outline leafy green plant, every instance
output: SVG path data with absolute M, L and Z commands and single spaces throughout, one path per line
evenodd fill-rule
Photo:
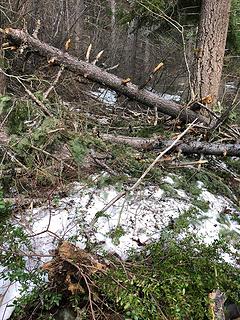
M 232 0 L 231 3 L 231 12 L 229 25 L 229 29 L 228 42 L 232 49 L 235 49 L 236 52 L 239 52 L 240 48 L 240 39 L 239 24 L 240 20 L 239 18 L 240 2 L 237 0 Z
M 62 301 L 63 294 L 49 288 L 48 284 L 39 281 L 38 286 L 36 286 L 29 291 L 22 291 L 21 295 L 18 299 L 14 301 L 13 305 L 15 306 L 14 313 L 11 319 L 18 320 L 24 318 L 26 311 L 33 315 L 34 315 L 34 319 L 38 320 L 49 319 L 47 320 L 54 319 L 51 315 L 50 311 L 54 309 L 55 307 L 59 307 Z M 39 300 L 41 301 L 41 305 L 39 305 Z
M 30 101 L 23 101 L 19 99 L 14 102 L 14 105 L 12 102 L 12 109 L 9 114 L 9 108 L 4 109 L 7 116 L 8 113 L 7 122 L 7 126 L 9 134 L 20 134 L 26 131 L 27 129 L 26 121 L 32 120 L 31 119 L 31 118 L 34 112 L 34 108 L 32 102 Z
M 201 210 L 205 212 L 208 211 L 209 207 L 209 202 L 201 199 L 194 199 L 193 204 Z
M 10 216 L 11 212 L 11 204 L 8 202 L 4 201 L 3 194 L 3 193 L 0 188 L 0 223 L 2 223 Z
M 6 95 L 2 95 L 1 97 L 0 95 L 0 115 L 6 110 L 8 110 L 11 105 L 11 101 L 12 99 L 11 97 Z
M 39 162 L 43 157 L 45 151 L 50 152 L 56 149 L 59 144 L 61 137 L 61 133 L 57 130 L 56 130 L 59 124 L 59 120 L 55 118 L 51 117 L 46 117 L 39 126 L 30 132 L 21 132 L 21 137 L 14 135 L 12 135 L 10 144 L 12 149 L 17 156 L 20 157 L 22 163 L 26 164 L 29 168 L 36 167 L 36 162 L 40 163 Z
M 239 280 L 240 273 L 238 269 L 223 260 L 222 254 L 229 251 L 223 240 L 216 241 L 211 245 L 204 244 L 196 235 L 186 232 L 185 236 L 180 237 L 179 229 L 163 232 L 159 241 L 146 247 L 141 253 L 132 255 L 128 260 L 127 264 L 118 264 L 116 261 L 116 267 L 108 272 L 107 275 L 98 279 L 99 284 L 107 298 L 111 300 L 115 307 L 123 311 L 128 319 L 162 319 L 164 313 L 168 318 L 172 318 L 180 320 L 185 319 L 203 319 L 210 318 L 208 314 L 208 294 L 218 287 L 228 295 L 233 301 L 239 301 Z
M 109 235 L 112 239 L 114 244 L 117 245 L 119 244 L 119 241 L 122 236 L 126 233 L 124 229 L 121 226 L 117 226 L 116 228 L 110 231 Z
M 174 6 L 174 0 L 172 1 L 158 0 L 139 0 L 141 1 L 136 1 L 131 7 L 131 11 L 124 10 L 124 9 L 120 7 L 117 14 L 119 21 L 123 24 L 132 21 L 136 16 L 139 20 L 141 24 L 148 25 L 153 25 L 158 19 L 159 21 L 159 17 L 155 16 L 155 14 L 159 14 L 165 7 L 172 7 L 173 4 Z
M 225 195 L 230 199 L 234 200 L 233 193 L 234 190 L 230 189 L 226 183 L 226 175 L 222 175 L 220 171 L 217 174 L 209 169 L 203 169 L 199 172 L 197 169 L 193 168 L 192 169 L 188 168 L 189 169 L 181 169 L 174 171 L 181 176 L 176 183 L 176 187 L 182 189 L 187 192 L 191 195 L 198 196 L 201 194 L 201 188 L 197 185 L 197 181 L 203 182 L 205 188 L 210 192 L 216 194 Z
M 70 149 L 73 156 L 75 160 L 79 165 L 83 163 L 84 159 L 86 156 L 88 152 L 88 148 L 87 147 L 79 138 L 75 138 L 69 142 Z
M 26 255 L 31 255 L 32 251 L 31 243 L 28 236 L 21 227 L 16 226 L 5 220 L 0 225 L 0 257 L 1 265 L 4 269 L 0 276 L 0 279 L 8 280 L 12 283 L 17 281 L 19 283 L 20 297 L 12 303 L 15 307 L 12 319 L 21 319 L 27 309 L 31 308 L 39 311 L 39 298 L 41 302 L 41 311 L 35 319 L 46 319 L 46 312 L 54 307 L 59 305 L 62 298 L 62 293 L 60 293 L 51 288 L 46 281 L 44 274 L 41 270 L 37 269 L 30 272 L 29 271 L 26 264 Z M 45 314 L 43 318 L 40 317 Z

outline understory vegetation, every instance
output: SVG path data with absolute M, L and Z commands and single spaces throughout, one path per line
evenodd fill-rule
M 130 319 L 134 320 L 155 319 L 211 319 L 211 312 L 209 308 L 209 293 L 218 288 L 225 293 L 229 302 L 240 302 L 239 289 L 239 269 L 222 258 L 228 253 L 235 262 L 238 258 L 238 234 L 223 234 L 221 239 L 208 245 L 195 233 L 187 229 L 197 220 L 196 209 L 187 213 L 159 233 L 159 241 L 145 246 L 140 252 L 130 253 L 126 262 L 107 254 L 101 258 L 107 266 L 105 271 L 80 277 L 78 271 L 71 283 L 81 283 L 81 287 L 74 294 L 48 274 L 48 282 L 46 282 L 46 272 L 35 267 L 30 273 L 26 262 L 26 256 L 34 254 L 29 237 L 21 227 L 9 222 L 9 215 L 25 211 L 29 203 L 20 203 L 13 205 L 5 202 L 3 198 L 11 198 L 13 194 L 20 194 L 32 198 L 38 198 L 40 204 L 47 198 L 52 201 L 66 192 L 68 183 L 77 179 L 91 186 L 93 182 L 89 179 L 89 175 L 106 170 L 107 174 L 96 182 L 100 189 L 110 184 L 122 190 L 136 181 L 156 157 L 156 151 L 137 151 L 129 146 L 107 142 L 100 138 L 106 132 L 142 137 L 161 133 L 162 139 L 168 139 L 175 135 L 179 128 L 173 129 L 171 120 L 161 122 L 155 127 L 149 123 L 149 119 L 154 119 L 154 114 L 148 116 L 146 123 L 143 114 L 131 118 L 131 129 L 120 113 L 115 117 L 114 110 L 106 116 L 111 123 L 112 130 L 97 121 L 102 118 L 102 104 L 98 103 L 95 107 L 99 112 L 95 120 L 87 116 L 93 102 L 84 105 L 84 111 L 77 111 L 62 101 L 44 100 L 39 92 L 34 94 L 46 105 L 53 116 L 47 116 L 29 99 L 16 98 L 10 95 L 1 97 L 1 114 L 4 124 L 7 143 L 1 145 L 1 181 L 2 189 L 0 207 L 1 225 L 0 229 L 1 257 L 1 264 L 5 271 L 1 278 L 19 283 L 21 295 L 14 303 L 15 309 L 11 319 L 61 319 L 61 312 L 69 315 L 73 319 L 77 315 L 82 319 L 90 319 L 94 315 L 96 319 Z M 162 160 L 145 179 L 145 184 L 157 184 L 164 190 L 167 197 L 177 197 L 175 189 L 182 189 L 191 197 L 193 206 L 204 212 L 209 208 L 208 202 L 199 198 L 201 191 L 197 182 L 202 181 L 207 189 L 215 194 L 224 195 L 233 201 L 236 207 L 239 208 L 239 191 L 232 177 L 239 172 L 239 160 L 226 158 L 227 168 L 221 167 L 220 159 L 210 158 L 208 164 L 200 170 L 195 165 L 183 166 L 190 160 L 197 163 L 197 157 L 186 158 L 182 155 L 171 155 Z M 116 244 L 124 232 L 120 227 L 113 230 L 111 236 Z M 173 180 L 173 185 L 166 184 L 162 179 L 170 173 Z M 178 163 L 182 163 L 183 167 L 179 168 Z M 88 248 L 95 248 L 89 243 Z M 234 246 L 229 247 L 230 241 Z
M 140 252 L 129 252 L 129 258 L 125 261 L 107 254 L 101 257 L 101 262 L 107 265 L 106 270 L 100 270 L 89 276 L 83 266 L 76 272 L 71 280 L 71 286 L 78 285 L 74 295 L 65 284 L 56 281 L 56 275 L 72 274 L 69 264 L 73 266 L 77 261 L 66 261 L 61 266 L 60 260 L 48 274 L 49 282 L 45 280 L 45 271 L 40 269 L 27 270 L 25 255 L 34 255 L 28 235 L 21 228 L 6 221 L 1 224 L 0 242 L 5 244 L 1 253 L 1 265 L 5 268 L 4 278 L 13 281 L 18 281 L 21 285 L 21 297 L 14 303 L 15 309 L 12 319 L 58 319 L 59 311 L 65 308 L 70 316 L 77 315 L 82 319 L 88 319 L 94 316 L 100 319 L 110 318 L 117 319 L 211 319 L 211 312 L 209 306 L 209 293 L 218 288 L 228 296 L 228 302 L 239 301 L 239 268 L 225 261 L 226 254 L 232 262 L 238 255 L 239 243 L 235 247 L 230 249 L 227 240 L 227 235 L 207 246 L 195 232 L 189 232 L 187 220 L 181 217 L 161 232 L 159 241 L 145 246 Z M 5 214 L 9 207 L 2 202 L 1 214 Z M 93 308 L 88 308 L 91 303 Z
M 10 132 L 8 146 L 1 145 L 2 158 L 1 169 L 3 173 L 1 177 L 2 185 L 0 244 L 2 248 L 1 255 L 1 264 L 5 271 L 4 278 L 19 282 L 21 289 L 21 297 L 14 303 L 15 309 L 12 319 L 58 319 L 63 311 L 74 317 L 77 313 L 81 319 L 90 319 L 93 313 L 99 319 L 111 318 L 116 319 L 211 319 L 211 313 L 209 309 L 209 293 L 218 288 L 225 293 L 230 302 L 239 302 L 239 269 L 224 260 L 226 253 L 234 262 L 238 257 L 238 234 L 222 234 L 222 238 L 208 245 L 204 243 L 200 236 L 193 231 L 189 231 L 189 226 L 194 226 L 194 221 L 198 223 L 198 210 L 191 209 L 159 233 L 159 241 L 145 246 L 140 252 L 129 253 L 128 259 L 124 261 L 108 254 L 100 258 L 107 266 L 105 271 L 75 280 L 70 283 L 81 283 L 81 288 L 73 296 L 66 286 L 60 284 L 48 274 L 48 283 L 44 270 L 34 268 L 30 273 L 26 264 L 25 255 L 34 256 L 29 237 L 22 228 L 11 223 L 7 218 L 13 212 L 26 210 L 26 204 L 20 202 L 17 207 L 5 202 L 3 198 L 14 192 L 32 197 L 41 196 L 42 202 L 52 189 L 51 202 L 65 191 L 68 183 L 79 178 L 91 187 L 92 181 L 88 178 L 89 174 L 100 172 L 106 168 L 94 160 L 97 154 L 104 155 L 104 163 L 107 167 L 108 174 L 98 180 L 98 187 L 102 188 L 108 185 L 118 186 L 120 190 L 136 180 L 155 158 L 155 152 L 151 151 L 142 153 L 130 147 L 104 142 L 99 133 L 92 129 L 98 124 L 89 123 L 86 117 L 79 113 L 79 118 L 72 114 L 70 110 L 66 111 L 64 105 L 52 103 L 51 112 L 56 114 L 52 117 L 44 116 L 30 101 L 20 102 L 13 101 L 11 97 L 4 96 L 1 100 L 6 132 Z M 175 163 L 176 168 L 167 158 L 152 170 L 145 184 L 156 184 L 161 186 L 167 196 L 172 198 L 177 197 L 175 189 L 182 189 L 191 197 L 193 205 L 203 211 L 208 211 L 209 203 L 199 198 L 201 191 L 197 182 L 202 181 L 207 189 L 215 194 L 224 195 L 233 201 L 238 208 L 239 191 L 232 182 L 232 173 L 238 172 L 238 160 L 227 160 L 229 170 L 212 170 L 219 160 L 209 158 L 209 165 L 199 170 L 193 167 L 181 168 Z M 124 234 L 120 227 L 111 235 L 117 245 L 119 238 Z M 167 174 L 171 174 L 174 183 L 170 186 L 162 180 Z M 121 125 L 126 134 L 132 135 L 123 119 Z M 181 154 L 177 161 L 190 161 Z M 171 133 L 166 129 L 161 129 L 168 138 Z M 140 125 L 145 129 L 144 134 L 151 126 Z M 87 247 L 92 248 L 92 254 L 96 254 L 90 242 Z M 64 265 L 64 272 L 68 273 L 68 266 Z M 138 119 L 135 126 L 140 126 Z M 101 132 L 105 133 L 102 124 Z

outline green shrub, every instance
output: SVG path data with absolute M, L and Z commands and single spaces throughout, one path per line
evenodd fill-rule
M 8 202 L 4 201 L 3 194 L 3 193 L 0 188 L 0 224 L 1 224 L 8 218 L 11 213 L 11 204 Z
M 165 314 L 168 319 L 203 319 L 210 318 L 208 314 L 208 294 L 218 287 L 226 293 L 229 297 L 235 301 L 240 301 L 239 290 L 240 287 L 239 282 L 240 271 L 222 259 L 222 253 L 228 251 L 223 240 L 216 241 L 211 245 L 205 244 L 193 234 L 186 233 L 185 237 L 181 236 L 174 231 L 168 231 L 163 233 L 159 241 L 146 247 L 141 253 L 132 255 L 125 265 L 116 263 L 114 269 L 109 271 L 107 275 L 98 279 L 100 288 L 116 307 L 123 311 L 128 319 L 163 319 L 162 315 Z

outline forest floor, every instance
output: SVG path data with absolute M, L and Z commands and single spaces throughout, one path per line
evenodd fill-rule
M 1 150 L 2 160 L 1 177 L 5 203 L 11 201 L 12 207 L 11 225 L 22 228 L 30 240 L 31 251 L 27 254 L 24 248 L 27 244 L 21 239 L 21 246 L 17 248 L 25 260 L 25 271 L 32 275 L 51 259 L 59 259 L 55 251 L 65 241 L 70 241 L 79 248 L 97 256 L 105 267 L 109 267 L 109 258 L 114 257 L 123 266 L 133 252 L 140 252 L 153 243 L 158 243 L 166 230 L 176 231 L 178 239 L 189 233 L 207 245 L 211 245 L 224 238 L 228 243 L 228 250 L 220 255 L 228 265 L 236 265 L 238 257 L 236 249 L 240 236 L 240 166 L 238 157 L 222 157 L 195 155 L 186 156 L 178 152 L 170 152 L 161 159 L 135 190 L 130 189 L 153 162 L 160 150 L 137 150 L 130 146 L 105 141 L 100 137 L 104 133 L 134 137 L 174 139 L 186 129 L 185 125 L 164 115 L 156 115 L 154 110 L 145 109 L 131 101 L 118 103 L 118 96 L 111 91 L 93 87 L 81 94 L 81 103 L 74 101 L 64 101 L 56 92 L 52 98 L 44 100 L 41 92 L 34 93 L 54 114 L 54 118 L 43 115 L 29 97 L 16 98 L 10 94 L 2 101 L 5 114 L 1 135 Z M 54 278 L 52 268 L 46 267 L 50 284 L 60 289 L 61 298 L 54 291 L 52 304 L 46 310 L 33 301 L 34 308 L 29 308 L 25 299 L 25 315 L 13 314 L 12 319 L 28 319 L 32 313 L 34 319 L 40 319 L 40 315 L 52 314 L 57 319 L 56 305 L 61 302 L 63 310 L 69 308 L 63 302 L 66 297 L 74 311 L 71 319 L 84 311 L 90 318 L 96 313 L 101 317 L 101 312 L 91 304 L 92 297 L 78 309 L 68 292 L 75 282 L 80 283 L 79 274 L 72 257 L 65 258 L 56 264 L 62 269 L 65 262 L 71 264 L 61 280 L 66 285 L 59 288 L 59 278 Z M 12 299 L 21 294 L 24 280 L 17 276 L 13 282 L 8 276 L 2 284 L 2 319 L 7 320 L 14 308 L 7 307 Z M 141 313 L 140 306 L 136 305 L 133 313 L 124 292 L 119 301 L 103 308 L 105 316 L 109 319 L 123 319 L 122 315 L 127 310 L 130 319 L 134 319 L 134 312 Z M 233 142 L 234 138 L 219 129 L 212 137 L 212 141 L 222 141 Z M 186 141 L 201 140 L 204 136 L 202 130 L 195 129 L 185 135 Z M 74 293 L 87 295 L 93 289 L 78 287 Z M 93 272 L 81 272 L 87 286 L 89 282 L 84 277 L 91 277 Z M 113 299 L 107 287 L 108 297 L 101 297 L 101 303 Z M 110 315 L 109 310 L 116 307 L 115 318 Z M 33 292 L 34 284 L 30 283 L 29 295 Z M 121 193 L 125 193 L 116 201 L 111 201 Z M 9 274 L 16 274 L 14 267 Z M 66 283 L 66 278 L 71 276 L 70 282 Z M 56 277 L 56 265 L 54 264 L 54 274 Z M 177 99 L 170 95 L 166 98 Z M 78 280 L 73 280 L 74 273 Z M 141 283 L 141 290 L 146 286 Z M 7 264 L 2 267 L 10 268 Z

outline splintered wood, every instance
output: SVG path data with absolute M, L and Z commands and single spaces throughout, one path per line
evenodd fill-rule
M 55 253 L 54 258 L 50 261 L 45 263 L 42 267 L 48 274 L 49 280 L 53 282 L 61 287 L 66 287 L 72 294 L 83 293 L 88 290 L 85 281 L 86 277 L 89 278 L 93 274 L 101 271 L 106 269 L 106 265 L 103 264 L 97 261 L 96 257 L 67 241 L 63 241 L 59 246 Z
M 64 65 L 65 69 L 72 71 L 86 78 L 91 81 L 96 82 L 107 87 L 112 90 L 124 95 L 130 99 L 141 103 L 143 106 L 153 108 L 151 109 L 157 108 L 158 112 L 172 116 L 173 118 L 177 118 L 184 122 L 189 123 L 197 119 L 201 123 L 208 125 L 211 120 L 198 114 L 197 114 L 185 106 L 180 105 L 174 102 L 163 99 L 158 95 L 146 89 L 140 87 L 128 81 L 127 85 L 123 85 L 124 80 L 106 71 L 91 63 L 85 61 L 79 60 L 71 55 L 35 38 L 23 30 L 8 28 L 4 30 L 0 28 L 0 30 L 11 44 L 20 47 L 22 43 L 27 45 L 29 49 L 34 49 L 34 52 L 39 52 L 42 56 L 46 56 L 50 64 Z M 163 64 L 159 63 L 153 71 L 153 74 L 160 70 Z M 100 54 L 99 53 L 95 60 L 99 58 Z M 90 58 L 88 56 L 86 60 Z

